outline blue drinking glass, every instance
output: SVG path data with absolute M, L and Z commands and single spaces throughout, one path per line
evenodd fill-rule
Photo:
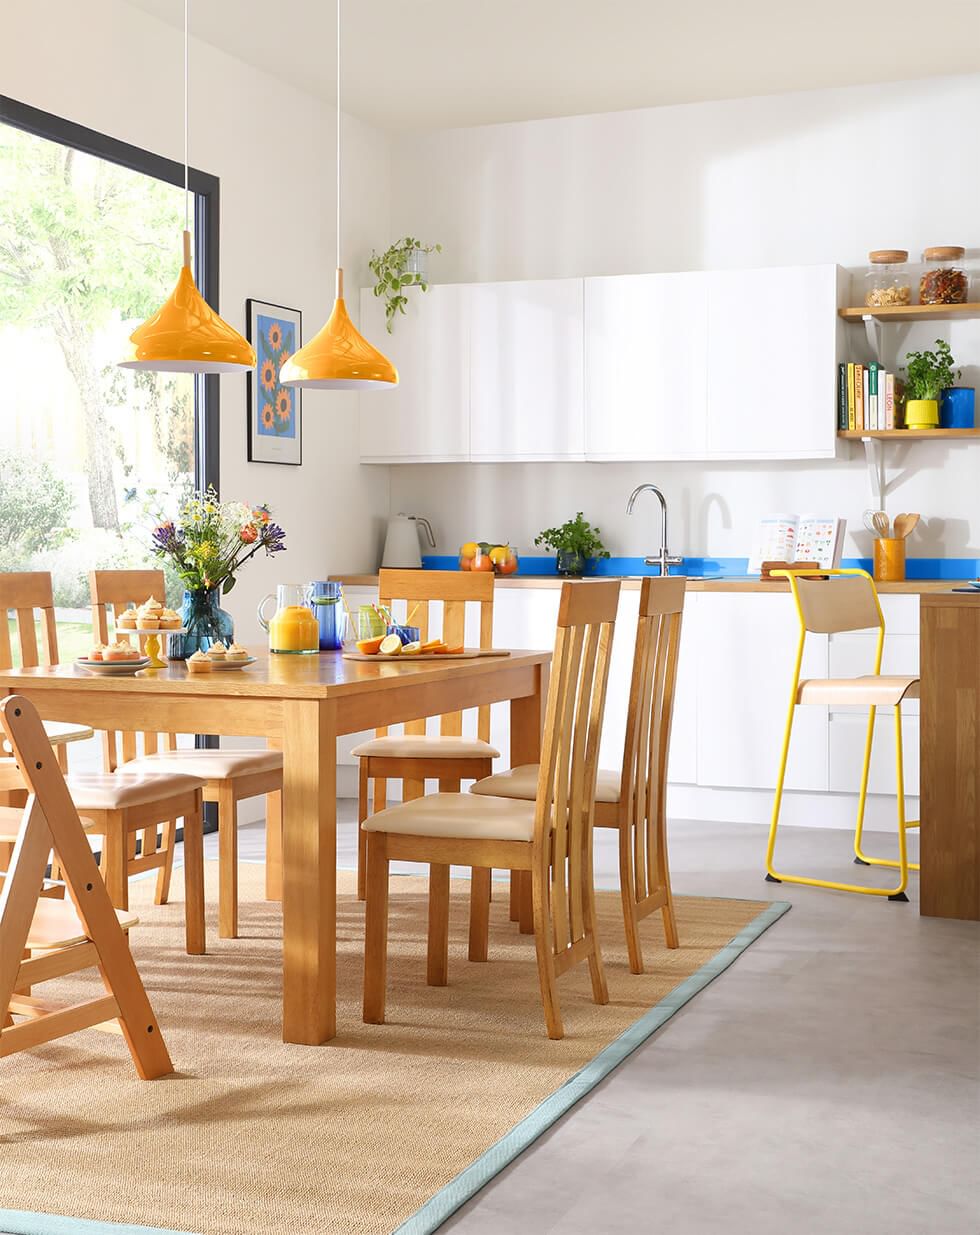
M 345 614 L 342 598 L 341 583 L 333 581 L 315 581 L 310 583 L 308 593 L 310 606 L 319 623 L 319 647 L 321 651 L 339 650 L 342 646 L 345 626 Z

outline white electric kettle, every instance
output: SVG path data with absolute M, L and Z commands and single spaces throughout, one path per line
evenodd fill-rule
M 424 516 L 408 516 L 401 512 L 389 519 L 381 566 L 385 568 L 398 568 L 421 569 L 422 565 L 418 533 L 418 524 L 424 527 L 430 546 L 435 548 L 435 542 L 430 523 Z

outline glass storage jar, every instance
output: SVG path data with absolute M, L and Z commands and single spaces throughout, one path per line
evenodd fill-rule
M 869 253 L 870 266 L 865 276 L 865 292 L 864 303 L 866 307 L 891 307 L 911 304 L 911 282 L 908 265 L 908 251 L 897 250 L 876 250 Z
M 939 246 L 925 249 L 923 256 L 926 266 L 920 277 L 919 296 L 922 305 L 961 304 L 969 301 L 969 278 L 961 263 L 965 250 L 958 246 Z

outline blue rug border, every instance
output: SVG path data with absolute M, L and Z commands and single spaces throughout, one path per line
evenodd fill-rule
M 520 1155 L 694 997 L 731 966 L 740 955 L 792 907 L 789 901 L 775 901 L 759 914 L 722 949 L 623 1032 L 428 1201 L 394 1230 L 391 1235 L 432 1235 L 455 1212 Z M 4 1235 L 194 1235 L 198 1233 L 107 1222 L 25 1211 L 0 1209 L 0 1232 Z

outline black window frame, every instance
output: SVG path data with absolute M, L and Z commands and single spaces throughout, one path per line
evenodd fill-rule
M 0 122 L 182 188 L 184 184 L 184 164 L 173 160 L 0 94 Z M 218 177 L 190 166 L 187 185 L 193 194 L 194 258 L 194 278 L 204 299 L 218 312 L 220 185 Z M 195 485 L 201 489 L 211 486 L 219 492 L 220 414 L 220 386 L 218 374 L 195 377 Z M 170 288 L 161 288 L 161 301 L 169 292 Z M 179 236 L 174 236 L 175 251 L 179 243 Z

